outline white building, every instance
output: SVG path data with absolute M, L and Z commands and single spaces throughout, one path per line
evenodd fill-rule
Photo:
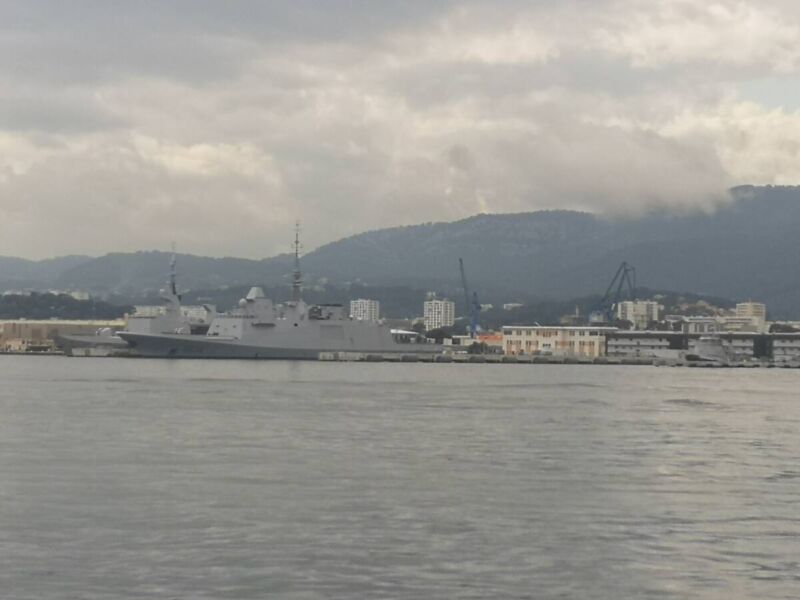
M 641 330 L 646 329 L 649 323 L 659 320 L 660 305 L 654 301 L 637 300 L 619 302 L 616 306 L 617 318 L 623 320 L 631 322 L 634 329 Z
M 691 316 L 681 318 L 683 333 L 696 334 L 705 334 L 727 332 L 767 333 L 767 323 L 758 317 L 736 316 Z
M 766 320 L 766 304 L 755 302 L 745 302 L 736 304 L 736 317 L 752 317 L 759 318 L 762 320 Z
M 423 311 L 424 324 L 427 331 L 429 331 L 443 327 L 449 327 L 453 325 L 455 321 L 455 303 L 447 299 L 437 299 L 432 296 L 424 302 Z
M 593 357 L 606 356 L 606 335 L 616 331 L 616 328 L 608 327 L 517 326 L 503 326 L 503 345 L 504 353 L 508 355 L 531 354 L 536 354 L 560 356 L 574 356 Z
M 755 302 L 744 302 L 736 304 L 735 317 L 741 320 L 749 319 L 750 325 L 747 329 L 755 331 L 765 331 L 766 321 L 766 304 Z
M 773 357 L 776 363 L 800 362 L 800 334 L 794 333 L 780 333 L 772 335 L 772 351 Z
M 618 331 L 607 335 L 606 351 L 609 357 L 625 357 L 668 358 L 678 359 L 684 349 L 684 341 L 687 336 L 681 332 L 653 331 Z
M 375 322 L 379 320 L 380 316 L 380 305 L 379 301 L 370 299 L 357 299 L 350 302 L 350 318 L 355 320 L 364 321 L 371 321 Z

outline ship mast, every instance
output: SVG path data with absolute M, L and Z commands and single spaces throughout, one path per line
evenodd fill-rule
M 172 247 L 172 255 L 170 261 L 170 278 L 169 283 L 171 292 L 173 296 L 178 296 L 176 281 L 176 261 L 175 246 L 173 242 Z
M 302 274 L 300 270 L 300 251 L 301 247 L 299 238 L 300 226 L 299 222 L 296 222 L 295 231 L 295 240 L 293 244 L 294 256 L 294 269 L 292 275 L 292 302 L 299 302 L 301 298 L 302 282 Z

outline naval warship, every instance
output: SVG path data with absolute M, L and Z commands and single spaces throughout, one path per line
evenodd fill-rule
M 386 353 L 440 353 L 443 347 L 426 343 L 423 338 L 403 332 L 399 336 L 383 323 L 351 319 L 341 304 L 310 305 L 303 302 L 299 234 L 296 230 L 294 246 L 294 264 L 291 300 L 281 304 L 275 304 L 265 296 L 261 287 L 253 287 L 235 310 L 214 317 L 205 335 L 192 335 L 187 331 L 164 333 L 121 331 L 118 336 L 127 342 L 137 356 L 155 358 L 200 358 L 299 359 L 316 360 L 322 352 Z
M 201 335 L 207 332 L 211 320 L 210 316 L 216 314 L 216 309 L 212 306 L 203 305 L 202 316 L 191 316 L 185 313 L 181 304 L 181 297 L 178 291 L 176 276 L 176 258 L 173 253 L 170 262 L 170 271 L 167 287 L 161 290 L 159 295 L 163 304 L 156 312 L 142 313 L 135 313 L 127 318 L 126 331 L 133 333 L 175 333 Z M 93 334 L 62 334 L 56 337 L 56 343 L 67 355 L 76 356 L 107 355 L 124 355 L 130 352 L 130 345 L 121 337 L 118 332 L 108 328 L 101 328 Z

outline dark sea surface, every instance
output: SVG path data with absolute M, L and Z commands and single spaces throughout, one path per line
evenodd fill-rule
M 0 597 L 12 599 L 254 598 L 800 598 L 800 371 L 549 365 L 348 364 L 283 362 L 165 361 L 0 356 Z

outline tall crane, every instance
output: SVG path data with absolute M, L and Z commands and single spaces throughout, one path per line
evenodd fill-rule
M 471 297 L 470 294 L 464 267 L 463 259 L 459 257 L 459 265 L 465 302 L 465 309 L 468 313 L 469 317 L 469 336 L 474 339 L 476 335 L 478 317 L 481 307 L 478 298 L 477 292 L 473 291 Z
M 635 268 L 624 260 L 620 265 L 609 285 L 601 301 L 592 312 L 590 318 L 590 322 L 594 323 L 607 322 L 613 321 L 615 308 L 622 298 L 625 290 L 629 299 L 633 300 L 635 296 Z

